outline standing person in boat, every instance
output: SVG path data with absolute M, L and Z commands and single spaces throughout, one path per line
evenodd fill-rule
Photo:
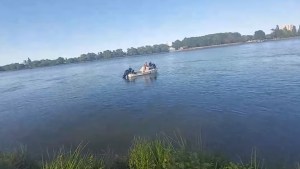
M 143 72 L 145 72 L 147 67 L 148 67 L 147 61 L 146 63 L 145 61 Z

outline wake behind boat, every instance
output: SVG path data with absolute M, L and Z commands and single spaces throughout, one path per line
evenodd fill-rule
M 157 73 L 157 68 L 155 64 L 150 62 L 149 63 L 148 65 L 147 62 L 140 68 L 140 70 L 136 72 L 131 68 L 130 68 L 126 70 L 125 71 L 123 75 L 123 78 L 126 79 L 130 79 L 140 76 L 148 75 L 149 74 L 153 74 Z

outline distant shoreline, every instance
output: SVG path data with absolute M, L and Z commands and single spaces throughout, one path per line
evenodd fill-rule
M 118 56 L 109 58 L 102 58 L 98 60 L 90 60 L 78 62 L 70 63 L 66 63 L 66 62 L 58 64 L 52 65 L 41 66 L 29 68 L 15 69 L 16 68 L 9 70 L 4 70 L 3 67 L 13 65 L 21 65 L 26 66 L 23 64 L 16 63 L 8 65 L 0 66 L 0 73 L 6 72 L 23 70 L 41 68 L 45 67 L 60 66 L 58 65 L 74 64 L 83 63 L 97 61 L 102 61 L 114 59 L 119 58 L 127 58 L 139 56 L 146 56 L 163 54 L 177 52 L 185 52 L 189 51 L 206 49 L 215 48 L 219 48 L 233 46 L 243 45 L 248 44 L 259 43 L 275 41 L 279 41 L 296 39 L 300 39 L 300 36 L 293 36 L 295 37 L 282 38 L 272 39 L 256 40 L 244 42 L 229 43 L 216 45 L 204 46 L 198 47 L 194 47 L 176 50 L 169 50 L 168 52 L 162 51 L 161 52 L 145 54 L 129 55 Z M 36 61 L 39 62 L 41 61 Z
M 247 42 L 240 42 L 236 43 L 230 43 L 226 44 L 214 45 L 207 46 L 197 47 L 182 49 L 176 50 L 172 52 L 182 52 L 196 50 L 204 49 L 215 48 L 219 48 L 223 47 L 234 46 L 238 45 L 247 44 Z M 253 41 L 252 43 L 254 43 Z
M 300 39 L 300 36 L 295 36 L 297 37 L 280 38 L 276 39 L 267 39 L 260 41 L 243 42 L 231 43 L 217 45 L 203 46 L 199 47 L 195 47 L 183 49 L 176 50 L 174 51 L 170 51 L 170 53 L 175 52 L 183 52 L 188 51 L 199 50 L 213 48 L 220 48 L 224 47 L 235 46 L 247 44 L 260 43 L 275 41 L 279 41 L 295 39 Z

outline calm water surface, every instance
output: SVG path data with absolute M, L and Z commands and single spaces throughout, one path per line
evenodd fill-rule
M 0 150 L 6 150 L 20 143 L 26 144 L 31 151 L 40 152 L 46 149 L 64 145 L 77 144 L 82 141 L 88 142 L 90 147 L 102 149 L 109 147 L 120 152 L 127 149 L 133 136 L 152 136 L 162 131 L 169 133 L 178 130 L 189 139 L 201 134 L 204 146 L 212 151 L 225 153 L 234 159 L 250 154 L 252 148 L 256 147 L 264 158 L 270 162 L 280 161 L 284 163 L 300 160 L 300 40 L 293 40 L 261 43 L 193 51 L 134 57 L 97 62 L 61 66 L 13 72 L 0 73 Z M 124 70 L 130 66 L 137 69 L 146 61 L 155 62 L 159 68 L 159 74 L 155 77 L 148 76 L 139 78 L 131 82 L 124 81 L 121 77 Z

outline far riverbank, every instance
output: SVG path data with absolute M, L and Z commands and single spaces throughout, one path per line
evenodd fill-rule
M 273 39 L 269 39 L 258 41 L 239 42 L 235 43 L 231 43 L 216 45 L 205 46 L 189 48 L 176 50 L 174 51 L 169 51 L 172 52 L 180 52 L 196 50 L 206 49 L 213 48 L 217 48 L 233 46 L 249 44 L 256 43 L 261 43 L 273 41 L 281 41 L 295 39 L 300 39 L 300 36 L 295 36 L 297 37 L 281 38 Z

